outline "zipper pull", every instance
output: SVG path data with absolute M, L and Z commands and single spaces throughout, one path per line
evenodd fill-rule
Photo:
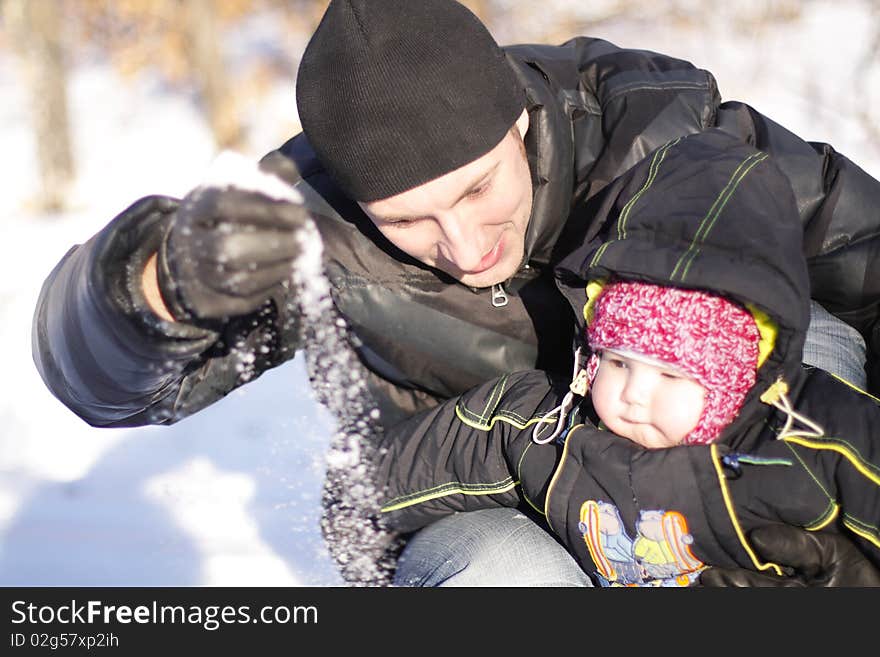
M 503 307 L 507 305 L 509 300 L 502 283 L 499 283 L 492 286 L 492 305 L 497 308 Z

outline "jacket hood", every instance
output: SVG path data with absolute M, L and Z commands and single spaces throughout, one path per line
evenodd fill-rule
M 801 379 L 803 343 L 809 320 L 809 281 L 802 247 L 803 231 L 794 195 L 787 178 L 768 155 L 719 130 L 711 130 L 675 140 L 659 148 L 605 189 L 596 219 L 601 226 L 598 236 L 563 258 L 556 270 L 558 284 L 575 309 L 583 336 L 589 283 L 615 279 L 636 280 L 711 292 L 731 298 L 751 310 L 762 333 L 762 354 L 757 383 L 747 397 L 738 418 L 721 436 L 722 442 L 757 413 L 769 409 L 756 399 L 780 378 L 793 388 Z

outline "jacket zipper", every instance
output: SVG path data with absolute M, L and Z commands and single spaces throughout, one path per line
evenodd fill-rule
M 497 283 L 492 286 L 492 305 L 497 308 L 503 307 L 507 305 L 509 301 L 507 294 L 502 283 Z

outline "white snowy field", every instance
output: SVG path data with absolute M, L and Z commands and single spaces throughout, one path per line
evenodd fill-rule
M 71 72 L 70 101 L 78 170 L 72 210 L 57 216 L 32 216 L 27 207 L 36 190 L 35 162 L 17 59 L 0 48 L 0 313 L 0 505 L 0 585 L 214 586 L 333 586 L 342 584 L 326 552 L 318 526 L 325 451 L 334 426 L 330 416 L 313 402 L 300 357 L 251 383 L 210 408 L 173 426 L 118 430 L 90 428 L 54 399 L 42 384 L 31 360 L 30 332 L 33 309 L 43 279 L 72 244 L 83 242 L 132 201 L 150 192 L 181 196 L 198 181 L 217 152 L 189 94 L 175 93 L 147 76 L 124 81 L 105 63 L 84 57 Z M 744 100 L 808 140 L 828 142 L 880 178 L 880 63 L 869 47 L 877 29 L 876 3 L 854 0 L 804 2 L 800 19 L 744 33 L 731 28 L 723 10 L 702 25 L 608 24 L 594 34 L 624 46 L 654 49 L 684 58 L 715 73 L 724 99 Z M 296 121 L 292 77 L 248 108 L 253 128 L 247 154 L 255 158 L 282 142 Z M 873 128 L 861 114 L 874 109 Z

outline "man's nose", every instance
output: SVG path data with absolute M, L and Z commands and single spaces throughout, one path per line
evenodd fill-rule
M 476 218 L 460 212 L 452 211 L 438 218 L 443 234 L 443 242 L 440 248 L 443 256 L 461 270 L 466 272 L 475 270 L 486 253 L 480 234 L 479 223 Z

